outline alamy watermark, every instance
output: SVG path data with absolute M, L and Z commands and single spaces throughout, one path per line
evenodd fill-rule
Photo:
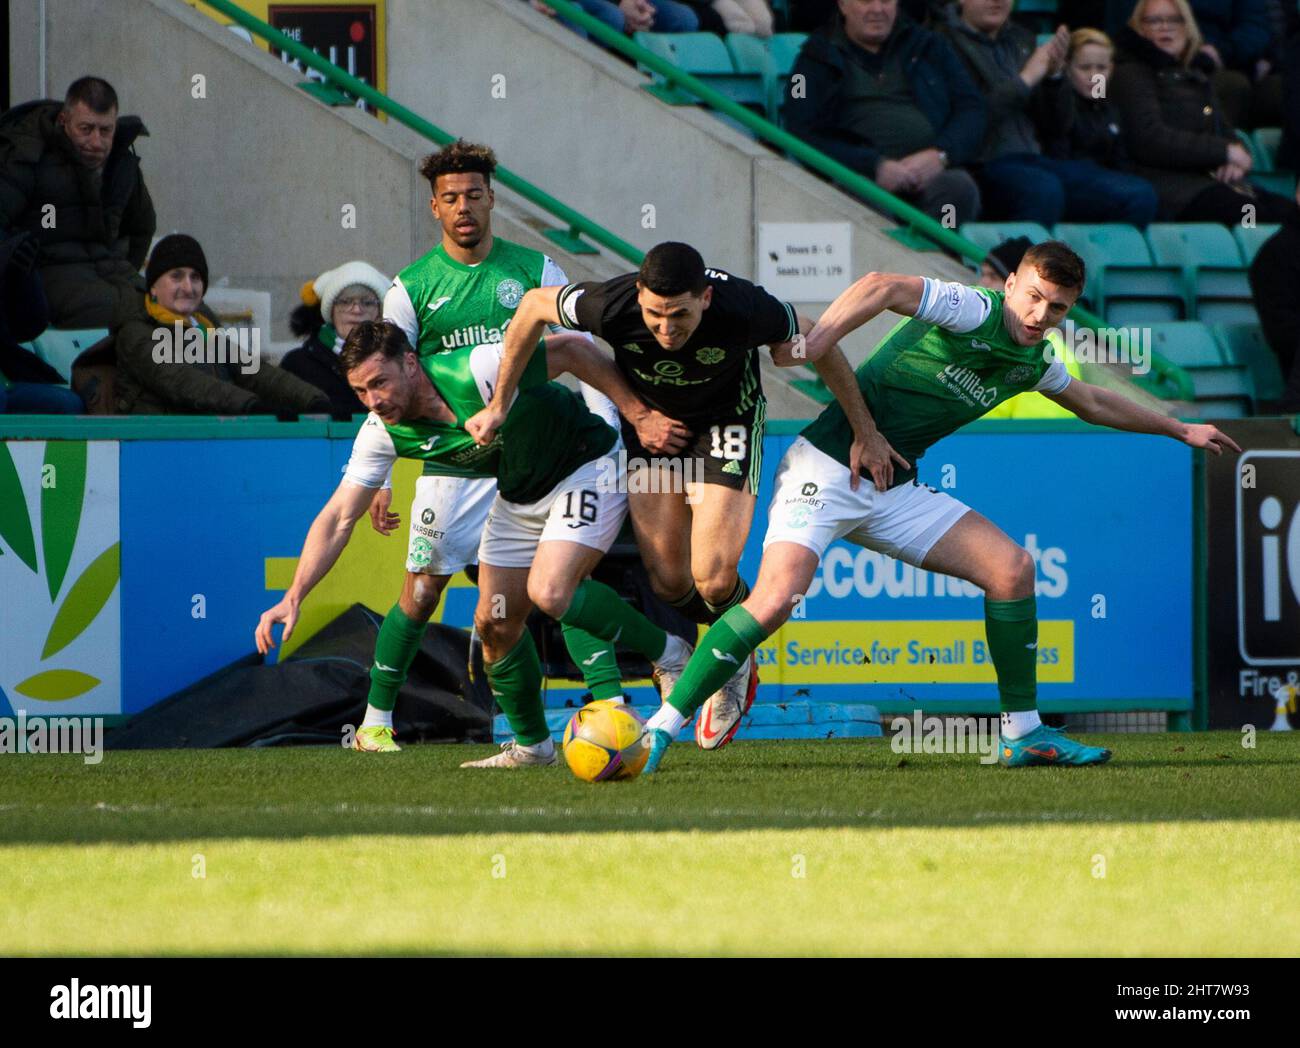
M 104 717 L 41 717 L 28 720 L 25 710 L 19 709 L 16 718 L 0 717 L 0 754 L 28 753 L 35 754 L 82 754 L 85 765 L 96 765 L 103 760 Z
M 1054 329 L 1060 334 L 1061 344 L 1052 339 L 1044 349 L 1044 359 L 1049 362 L 1065 362 L 1059 347 L 1062 343 L 1079 363 L 1101 363 L 1126 365 L 1137 375 L 1147 375 L 1151 369 L 1151 330 L 1146 327 L 1079 327 L 1068 317 L 1060 328 Z
M 600 491 L 633 494 L 685 494 L 690 502 L 689 486 L 704 483 L 704 459 L 692 457 L 629 457 L 625 449 L 620 449 L 617 453 L 601 459 L 598 465 L 599 475 L 597 483 Z
M 891 747 L 895 753 L 905 754 L 930 753 L 979 753 L 982 765 L 996 763 L 999 729 L 995 719 L 979 717 L 949 717 L 925 716 L 917 709 L 910 718 L 894 717 L 889 725 L 892 732 Z
M 186 326 L 178 319 L 171 327 L 158 327 L 153 333 L 152 359 L 158 364 L 222 364 L 239 365 L 242 374 L 254 374 L 260 370 L 260 328 L 251 328 Z

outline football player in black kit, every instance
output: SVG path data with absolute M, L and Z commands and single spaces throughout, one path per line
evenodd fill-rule
M 705 265 L 699 253 L 689 245 L 669 241 L 650 249 L 639 271 L 608 280 L 532 289 L 525 294 L 506 332 L 497 388 L 489 405 L 466 424 L 479 443 L 490 442 L 503 421 L 525 367 L 548 324 L 597 335 L 613 347 L 615 361 L 636 396 L 619 406 L 627 455 L 629 510 L 638 544 L 655 593 L 697 623 L 710 624 L 750 592 L 737 567 L 751 526 L 760 474 L 766 404 L 761 385 L 758 349 L 767 344 L 778 366 L 802 364 L 802 337 L 814 324 L 755 284 Z M 729 742 L 753 701 L 758 681 L 753 657 L 703 706 L 696 727 L 696 741 L 707 750 Z M 837 348 L 814 365 L 851 420 L 859 421 L 857 450 L 864 469 L 880 454 L 871 436 L 874 431 L 847 360 Z M 655 441 L 642 444 L 633 425 L 651 407 L 665 416 Z M 665 699 L 675 681 L 657 672 L 655 681 Z

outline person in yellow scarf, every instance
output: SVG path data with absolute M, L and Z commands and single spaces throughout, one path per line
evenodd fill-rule
M 234 343 L 226 338 L 224 346 L 210 335 L 218 333 L 216 319 L 202 301 L 209 280 L 206 257 L 196 239 L 184 234 L 171 234 L 156 243 L 146 266 L 147 294 L 113 326 L 117 368 L 114 392 L 115 411 L 125 414 L 184 414 L 227 415 L 329 413 L 329 399 L 319 390 L 248 351 L 261 345 L 246 336 L 237 357 Z

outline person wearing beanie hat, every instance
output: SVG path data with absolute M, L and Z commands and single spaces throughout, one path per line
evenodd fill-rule
M 323 413 L 330 410 L 329 400 L 321 391 L 276 367 L 255 358 L 251 368 L 225 358 L 181 359 L 180 346 L 172 353 L 159 354 L 159 348 L 173 345 L 176 333 L 195 327 L 205 332 L 205 347 L 212 344 L 206 333 L 219 325 L 202 300 L 209 274 L 206 256 L 195 238 L 181 233 L 162 237 L 151 252 L 145 270 L 148 291 L 118 319 L 112 330 L 117 363 L 113 394 L 115 411 L 125 414 L 199 414 L 226 415 Z
M 174 233 L 160 239 L 150 254 L 146 265 L 145 282 L 150 292 L 160 277 L 174 270 L 185 268 L 193 269 L 201 282 L 203 290 L 208 286 L 208 270 L 206 258 L 200 245 L 191 235 Z
M 290 316 L 290 327 L 294 334 L 305 337 L 303 344 L 285 355 L 280 364 L 282 368 L 323 391 L 330 398 L 332 415 L 344 419 L 367 412 L 338 368 L 338 355 L 347 336 L 359 322 L 378 319 L 383 297 L 392 281 L 365 261 L 349 261 L 304 284 L 301 293 L 302 303 Z

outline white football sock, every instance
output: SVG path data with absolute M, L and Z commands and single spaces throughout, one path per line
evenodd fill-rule
M 533 755 L 545 758 L 550 756 L 554 751 L 554 741 L 549 737 L 536 744 L 527 745 L 517 744 L 518 748 Z
M 367 704 L 366 714 L 361 727 L 365 728 L 374 726 L 393 727 L 393 715 L 391 710 L 383 710 Z
M 1008 739 L 1015 740 L 1028 734 L 1041 725 L 1041 721 L 1037 710 L 1006 712 L 1001 713 L 1001 734 Z
M 674 707 L 667 703 L 663 703 L 660 708 L 647 722 L 647 730 L 663 730 L 668 732 L 673 739 L 677 737 L 687 719 Z

